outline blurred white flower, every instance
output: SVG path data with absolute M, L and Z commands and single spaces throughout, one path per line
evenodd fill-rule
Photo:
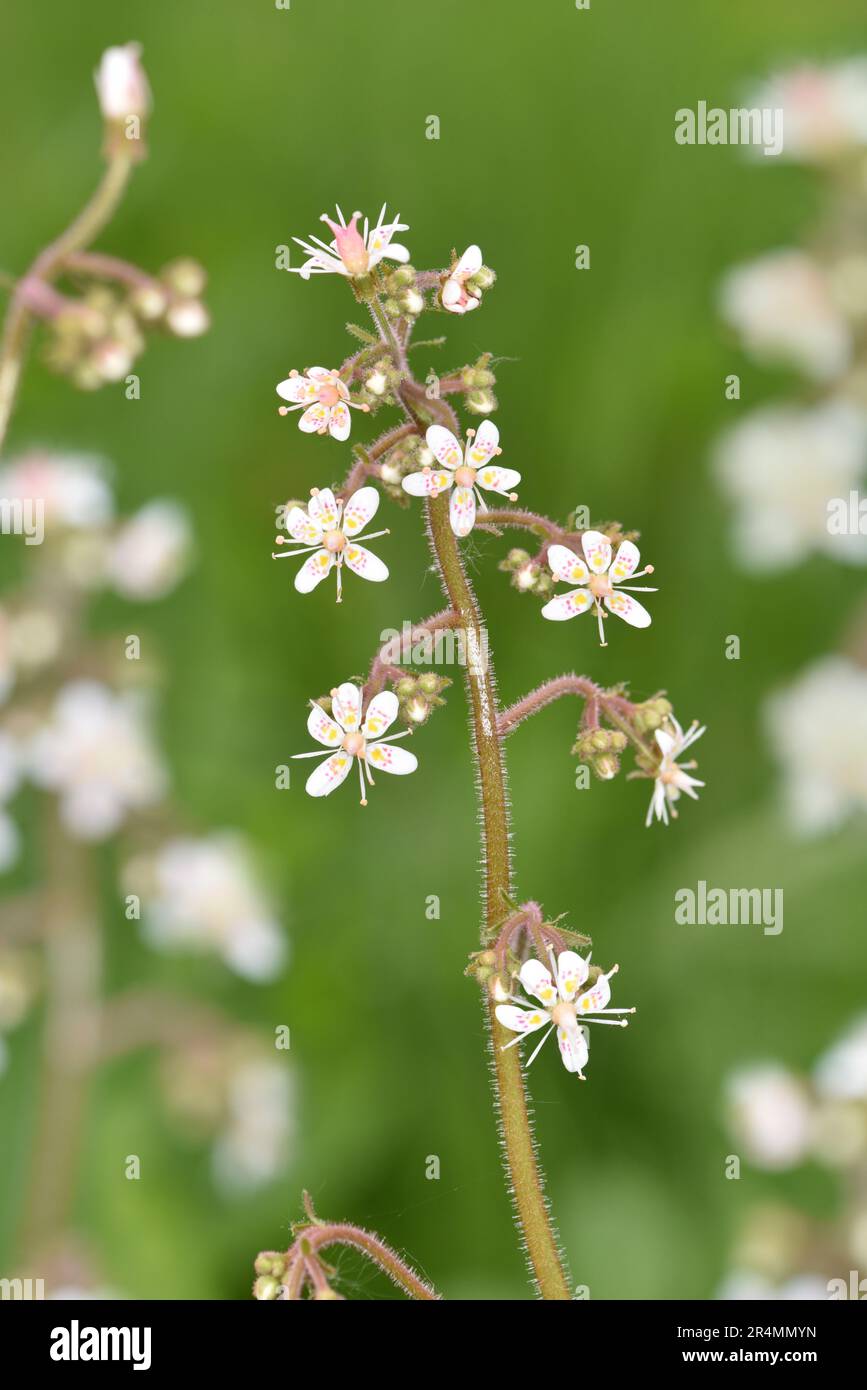
M 285 1062 L 265 1058 L 245 1061 L 233 1070 L 228 1083 L 228 1113 L 223 1131 L 215 1143 L 213 1153 L 213 1171 L 218 1186 L 230 1193 L 253 1189 L 276 1179 L 286 1167 L 294 1130 L 294 1086 L 292 1076 Z
M 812 1112 L 807 1093 L 801 1082 L 781 1065 L 769 1063 L 754 1065 L 735 1072 L 728 1080 L 726 1097 L 729 1123 L 735 1139 L 743 1145 L 747 1158 L 758 1167 L 774 1170 L 786 1169 L 800 1162 L 807 1153 L 810 1141 Z
M 781 1284 L 775 1284 L 763 1275 L 747 1270 L 738 1270 L 727 1276 L 716 1295 L 716 1299 L 723 1301 L 760 1300 L 789 1301 L 814 1301 L 827 1300 L 829 1296 L 828 1281 L 823 1275 L 816 1273 L 802 1273 Z
M 739 335 L 746 350 L 762 361 L 790 364 L 816 379 L 828 379 L 842 372 L 848 366 L 851 350 L 851 333 L 835 303 L 827 277 L 811 258 L 799 250 L 784 249 L 768 253 L 753 261 L 729 270 L 720 284 L 719 303 L 721 315 Z
M 151 108 L 151 95 L 146 76 L 140 62 L 141 46 L 135 42 L 120 46 L 111 47 L 104 51 L 94 78 L 101 111 L 106 120 L 122 121 L 131 116 L 146 116 Z
M 783 158 L 807 162 L 823 162 L 867 144 L 867 58 L 856 57 L 822 67 L 806 64 L 774 75 L 752 98 L 747 105 L 783 111 Z
M 867 672 L 840 656 L 828 656 L 806 669 L 789 688 L 771 696 L 766 705 L 766 722 L 769 740 L 781 764 L 785 805 L 794 830 L 812 836 L 834 829 L 853 813 L 867 809 Z
M 107 558 L 107 579 L 122 597 L 138 600 L 162 599 L 176 585 L 187 567 L 191 546 L 191 527 L 185 510 L 172 500 L 159 499 L 145 505 L 117 531 Z
M 832 1047 L 820 1057 L 814 1072 L 814 1079 L 817 1091 L 821 1096 L 841 1100 L 854 1100 L 867 1099 L 867 1014 L 858 1018 Z
M 44 504 L 45 528 L 64 527 L 76 530 L 101 527 L 111 520 L 114 509 L 112 493 L 106 479 L 104 467 L 100 460 L 86 455 L 55 455 L 43 450 L 33 450 L 21 455 L 0 470 L 0 498 L 11 500 L 41 500 Z
M 157 802 L 166 788 L 166 774 L 150 736 L 140 701 L 131 695 L 120 695 L 98 682 L 82 680 L 69 683 L 58 694 L 51 717 L 29 741 L 26 757 L 29 774 L 38 785 L 59 794 L 60 814 L 67 829 L 77 838 L 99 841 L 117 830 L 129 812 Z
M 144 932 L 149 941 L 164 949 L 191 947 L 215 949 L 238 975 L 260 982 L 275 977 L 285 960 L 285 946 L 279 925 L 256 878 L 246 850 L 239 837 L 230 833 L 217 833 L 201 839 L 186 838 L 169 841 L 159 849 L 152 866 L 153 895 L 144 894 Z
M 768 571 L 799 563 L 815 550 L 846 563 L 867 564 L 867 537 L 854 530 L 852 534 L 830 534 L 828 523 L 828 503 L 834 499 L 848 500 L 850 492 L 862 483 L 867 463 L 867 414 L 840 399 L 813 408 L 785 405 L 758 409 L 724 434 L 716 449 L 714 465 L 721 488 L 738 508 L 735 523 L 735 550 L 739 561 L 747 570 Z
M 5 731 L 0 731 L 0 872 L 4 872 L 16 862 L 20 848 L 20 837 L 17 827 L 5 809 L 5 803 L 13 797 L 17 790 L 21 780 L 21 753 L 15 740 Z

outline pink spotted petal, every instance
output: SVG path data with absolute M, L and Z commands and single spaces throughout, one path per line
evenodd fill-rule
M 332 698 L 332 712 L 335 719 L 347 733 L 359 731 L 361 716 L 361 689 L 348 681 L 338 687 Z
M 611 595 L 605 598 L 604 602 L 609 611 L 622 619 L 630 625 L 637 628 L 646 628 L 651 624 L 652 618 L 648 611 L 637 601 L 631 595 L 616 591 Z
M 468 443 L 466 453 L 466 461 L 469 466 L 478 469 L 482 468 L 496 453 L 499 443 L 499 430 L 492 420 L 486 418 L 480 426 L 472 440 Z
M 427 470 L 409 474 L 402 479 L 402 487 L 409 495 L 420 497 L 435 496 L 449 489 L 453 483 L 453 474 L 443 470 Z
M 323 549 L 317 551 L 306 560 L 295 577 L 294 586 L 297 592 L 304 594 L 312 592 L 328 575 L 334 563 L 334 556 Z
M 516 1006 L 503 1004 L 496 1007 L 495 1014 L 499 1022 L 505 1027 L 516 1033 L 529 1034 L 546 1024 L 550 1020 L 548 1015 L 543 1009 L 529 1010 Z
M 322 531 L 318 523 L 310 518 L 306 512 L 298 507 L 292 507 L 289 512 L 286 519 L 286 529 L 293 540 L 305 545 L 314 545 L 322 539 Z
M 351 495 L 346 504 L 343 515 L 342 524 L 342 529 L 345 535 L 350 538 L 358 534 L 369 522 L 375 514 L 378 508 L 380 499 L 377 490 L 372 486 L 364 486 Z
M 625 540 L 619 546 L 609 572 L 612 582 L 619 583 L 630 577 L 638 569 L 640 561 L 640 553 L 638 549 L 631 541 Z
M 388 568 L 380 558 L 363 546 L 357 543 L 350 543 L 344 553 L 344 562 L 350 570 L 361 578 L 374 582 L 382 582 L 388 578 L 389 574 Z
M 579 997 L 576 1005 L 578 1013 L 593 1013 L 608 1006 L 611 996 L 610 982 L 606 976 L 600 975 L 592 987 Z
M 552 1007 L 557 1001 L 557 992 L 549 970 L 543 963 L 535 959 L 529 959 L 523 963 L 519 974 L 519 978 L 523 988 L 547 1006 Z
M 318 402 L 308 407 L 300 417 L 298 423 L 301 430 L 308 433 L 314 433 L 327 430 L 330 408 Z
M 328 430 L 332 438 L 342 441 L 347 439 L 351 430 L 350 409 L 345 403 L 341 402 L 330 408 Z
M 426 431 L 426 442 L 440 465 L 453 471 L 463 463 L 463 449 L 460 443 L 451 431 L 442 426 L 433 425 Z
M 308 731 L 315 740 L 327 747 L 339 748 L 343 739 L 343 732 L 334 720 L 318 705 L 314 704 L 311 708 L 307 723 Z
M 560 996 L 565 1001 L 570 1002 L 586 980 L 589 972 L 589 968 L 585 959 L 576 953 L 568 950 L 559 954 L 557 962 L 557 980 Z
M 382 691 L 371 700 L 366 712 L 361 731 L 367 739 L 376 739 L 382 736 L 393 723 L 397 716 L 399 708 L 399 702 L 397 697 L 392 691 Z
M 483 468 L 479 473 L 476 480 L 478 485 L 485 489 L 509 496 L 512 491 L 521 481 L 521 474 L 515 470 L 492 465 Z
M 330 488 L 325 488 L 317 491 L 311 498 L 308 508 L 309 516 L 317 521 L 324 532 L 336 528 L 338 519 L 338 506 L 334 494 Z
M 559 580 L 573 584 L 586 584 L 589 578 L 589 573 L 583 560 L 566 546 L 555 544 L 549 547 L 547 554 L 548 563 L 554 576 Z
M 464 537 L 472 531 L 476 514 L 476 503 L 474 494 L 470 488 L 462 487 L 454 487 L 450 502 L 450 518 L 452 529 L 455 535 L 460 538 Z
M 611 543 L 604 534 L 598 531 L 585 531 L 582 537 L 582 547 L 586 561 L 591 572 L 597 574 L 605 572 L 611 563 L 612 551 Z
M 541 611 L 543 618 L 554 621 L 563 621 L 586 612 L 593 605 L 593 599 L 589 591 L 582 589 L 575 589 L 570 592 L 557 596 L 546 604 Z
M 384 743 L 373 743 L 368 745 L 367 754 L 367 760 L 371 768 L 375 771 L 382 771 L 397 775 L 407 775 L 416 770 L 418 763 L 416 756 L 399 745 Z
M 322 762 L 309 777 L 306 784 L 306 790 L 309 795 L 316 797 L 327 796 L 344 781 L 350 770 L 353 760 L 349 754 L 341 750 L 333 754 Z
M 586 1036 L 581 1029 L 577 1027 L 571 1028 L 558 1028 L 557 1035 L 562 1061 L 567 1070 L 571 1073 L 580 1073 L 587 1062 L 589 1054 Z

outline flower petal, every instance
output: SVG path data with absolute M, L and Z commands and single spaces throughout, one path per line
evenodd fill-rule
M 472 244 L 464 252 L 451 274 L 453 276 L 467 278 L 477 273 L 481 268 L 483 262 L 481 249 L 478 245 Z
M 306 512 L 298 507 L 292 507 L 289 512 L 286 519 L 286 530 L 295 541 L 307 545 L 315 544 L 322 539 L 322 532 L 318 522 L 310 518 Z
M 317 388 L 306 376 L 296 375 L 290 377 L 279 383 L 276 388 L 277 394 L 283 399 L 295 404 L 305 404 L 317 399 Z
M 581 1074 L 583 1066 L 587 1063 L 589 1053 L 586 1036 L 581 1028 L 576 1027 L 568 1029 L 560 1027 L 557 1031 L 558 1042 L 563 1063 L 568 1072 Z
M 334 563 L 334 555 L 322 549 L 317 551 L 306 560 L 295 577 L 294 586 L 299 593 L 310 593 L 327 577 Z
M 612 549 L 610 542 L 604 534 L 598 531 L 588 530 L 582 535 L 582 548 L 590 571 L 597 574 L 605 572 L 611 563 Z
M 378 694 L 370 701 L 361 730 L 366 738 L 375 739 L 381 737 L 392 724 L 397 716 L 399 708 L 399 702 L 395 693 L 390 691 L 383 691 Z
M 589 972 L 589 968 L 586 960 L 576 953 L 568 950 L 560 953 L 557 962 L 557 982 L 560 995 L 564 1001 L 570 1002 L 586 980 Z
M 308 732 L 318 742 L 328 747 L 339 747 L 343 738 L 343 732 L 335 721 L 319 705 L 314 703 L 309 714 L 307 724 Z
M 553 1006 L 557 1000 L 557 992 L 549 970 L 541 961 L 531 958 L 524 962 L 519 973 L 519 978 L 523 987 L 546 1005 Z
M 576 1004 L 577 1013 L 593 1013 L 607 1006 L 611 997 L 610 981 L 606 975 L 599 975 L 593 986 L 579 997 Z
M 507 495 L 521 482 L 521 474 L 515 470 L 492 465 L 488 465 L 479 472 L 476 480 L 478 485 L 488 490 Z
M 348 733 L 358 731 L 361 715 L 361 689 L 348 681 L 340 685 L 332 697 L 332 708 L 333 716 L 344 730 Z
M 377 556 L 361 545 L 356 543 L 350 543 L 344 553 L 344 559 L 347 566 L 352 572 L 364 579 L 375 582 L 382 582 L 388 578 L 389 570 L 385 563 Z
M 638 568 L 640 561 L 640 553 L 637 547 L 631 541 L 625 540 L 619 546 L 610 569 L 610 577 L 613 583 L 618 583 L 630 577 Z
M 495 1014 L 499 1022 L 505 1027 L 516 1033 L 529 1034 L 546 1024 L 549 1020 L 548 1014 L 542 1010 L 529 1010 L 511 1005 L 498 1005 L 495 1010 Z
M 609 611 L 620 617 L 630 625 L 637 628 L 645 628 L 649 626 L 652 620 L 651 616 L 645 608 L 629 594 L 616 591 L 611 595 L 605 598 L 604 602 Z
M 299 428 L 304 432 L 311 433 L 323 431 L 327 428 L 330 408 L 318 402 L 308 407 L 298 420 Z
M 473 528 L 476 514 L 476 504 L 475 497 L 471 489 L 466 487 L 454 487 L 450 502 L 450 519 L 453 533 L 460 538 L 469 534 Z
M 587 589 L 576 589 L 567 593 L 557 596 L 546 604 L 541 611 L 542 617 L 554 621 L 563 621 L 586 612 L 593 604 L 592 596 Z
M 468 443 L 466 453 L 466 461 L 469 466 L 478 469 L 482 468 L 496 453 L 499 445 L 499 430 L 492 420 L 486 418 L 480 426 L 472 440 Z
M 347 537 L 353 537 L 365 527 L 375 514 L 378 508 L 380 499 L 377 489 L 371 486 L 366 486 L 359 489 L 350 496 L 345 507 L 342 520 L 342 530 Z
M 547 557 L 548 563 L 554 576 L 559 580 L 575 584 L 585 584 L 589 578 L 589 573 L 583 560 L 567 547 L 557 544 L 548 547 Z
M 426 431 L 426 441 L 438 462 L 448 469 L 453 470 L 460 466 L 463 461 L 463 449 L 459 441 L 451 431 L 442 426 L 433 425 Z
M 336 529 L 339 514 L 337 502 L 331 489 L 325 488 L 316 491 L 311 497 L 308 509 L 309 516 L 317 521 L 323 532 Z
M 398 775 L 406 775 L 416 770 L 418 763 L 416 756 L 404 748 L 389 743 L 373 743 L 368 746 L 366 757 L 369 765 L 375 769 Z
M 444 471 L 426 470 L 409 474 L 402 479 L 402 487 L 409 495 L 420 497 L 435 496 L 451 487 L 454 481 L 452 473 Z
M 330 436 L 340 441 L 347 440 L 351 430 L 350 408 L 342 401 L 330 408 L 328 428 Z
M 348 775 L 353 759 L 347 752 L 341 750 L 336 752 L 319 764 L 306 782 L 306 790 L 309 795 L 316 797 L 328 796 Z

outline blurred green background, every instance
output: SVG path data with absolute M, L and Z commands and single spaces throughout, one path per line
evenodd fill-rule
M 462 688 L 414 742 L 419 774 L 377 788 L 363 814 L 351 792 L 320 802 L 274 788 L 273 767 L 306 746 L 305 701 L 366 667 L 381 629 L 423 617 L 440 604 L 417 509 L 389 514 L 389 584 L 297 597 L 290 568 L 271 564 L 274 505 L 345 472 L 347 446 L 304 436 L 276 414 L 274 386 L 291 368 L 342 360 L 350 298 L 335 278 L 304 282 L 274 270 L 275 246 L 315 230 L 323 209 L 400 210 L 416 267 L 440 264 L 474 240 L 500 278 L 478 314 L 448 321 L 449 347 L 417 354 L 421 375 L 490 350 L 504 358 L 497 377 L 504 462 L 523 471 L 522 503 L 561 516 L 578 504 L 637 528 L 660 585 L 648 634 L 619 626 L 600 651 L 592 622 L 546 625 L 495 569 L 508 542 L 480 537 L 467 546 L 506 701 L 566 668 L 630 685 L 639 698 L 665 686 L 685 723 L 697 716 L 710 727 L 697 752 L 708 790 L 672 829 L 644 830 L 647 787 L 620 780 L 576 791 L 571 747 L 577 710 L 563 701 L 508 742 L 518 892 L 592 930 L 597 959 L 622 964 L 617 1000 L 640 1008 L 630 1032 L 596 1037 L 587 1086 L 574 1084 L 549 1048 L 529 1074 L 540 1147 L 573 1276 L 597 1297 L 711 1297 L 741 1213 L 761 1193 L 782 1192 L 818 1215 L 834 1212 L 835 1188 L 819 1170 L 725 1181 L 719 1088 L 732 1064 L 769 1054 L 803 1068 L 863 1003 L 863 833 L 855 827 L 809 847 L 795 846 L 779 818 L 758 713 L 763 695 L 841 638 L 857 599 L 850 573 L 827 566 L 750 582 L 731 567 L 727 520 L 705 461 L 714 431 L 787 383 L 754 367 L 728 343 L 713 311 L 713 288 L 726 265 L 799 237 L 815 212 L 819 184 L 809 173 L 721 148 L 680 148 L 673 139 L 675 109 L 701 100 L 727 106 L 777 62 L 857 52 L 865 40 L 860 0 L 795 9 L 785 0 L 594 4 L 584 13 L 567 0 L 411 6 L 394 3 L 151 3 L 93 0 L 82 9 L 49 0 L 5 9 L 0 24 L 4 207 L 0 264 L 16 272 L 68 219 L 96 182 L 101 134 L 90 74 L 106 45 L 140 39 L 154 94 L 150 154 L 101 246 L 154 269 L 183 252 L 208 266 L 213 330 L 203 341 L 152 345 L 139 367 L 143 398 L 130 404 L 119 387 L 86 397 L 32 363 L 8 448 L 39 442 L 103 453 L 114 461 L 122 511 L 169 493 L 191 509 L 200 562 L 177 593 L 136 620 L 163 652 L 166 686 L 161 728 L 179 795 L 202 825 L 237 825 L 252 837 L 277 893 L 294 958 L 280 982 L 259 990 L 214 967 L 157 960 L 107 914 L 112 979 L 181 979 L 267 1031 L 289 1023 L 299 1092 L 293 1160 L 280 1181 L 244 1201 L 216 1196 L 204 1151 L 180 1142 L 164 1119 L 152 1067 L 138 1060 L 105 1072 L 93 1100 L 75 1211 L 110 1284 L 141 1297 L 246 1297 L 256 1251 L 285 1244 L 305 1185 L 323 1215 L 365 1223 L 410 1252 L 448 1297 L 522 1298 L 528 1291 L 502 1181 L 476 989 L 461 973 L 477 941 L 479 861 Z M 38 1016 L 12 1038 L 12 1063 L 1 1087 L 0 1265 L 5 1267 L 26 1172 L 38 1052 Z M 785 888 L 785 932 L 675 926 L 672 894 L 697 882 Z M 392 1297 L 392 1290 L 345 1261 L 360 1295 Z M 117 1153 L 143 1155 L 143 1181 L 125 1182 Z M 742 402 L 724 401 L 727 372 L 741 372 Z M 591 270 L 574 270 L 575 244 L 590 244 Z M 725 637 L 741 635 L 742 660 L 725 660 Z M 440 116 L 441 140 L 424 139 L 427 115 Z M 441 919 L 425 919 L 426 895 L 440 895 Z M 441 1157 L 440 1181 L 424 1177 L 429 1154 Z M 377 428 L 354 417 L 355 438 Z

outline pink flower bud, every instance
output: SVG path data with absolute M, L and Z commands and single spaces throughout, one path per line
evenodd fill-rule
M 133 42 L 125 45 L 109 48 L 103 53 L 98 70 L 95 74 L 95 83 L 100 106 L 104 118 L 109 121 L 122 121 L 131 116 L 145 117 L 151 108 L 151 95 L 146 76 L 140 62 L 141 46 Z

